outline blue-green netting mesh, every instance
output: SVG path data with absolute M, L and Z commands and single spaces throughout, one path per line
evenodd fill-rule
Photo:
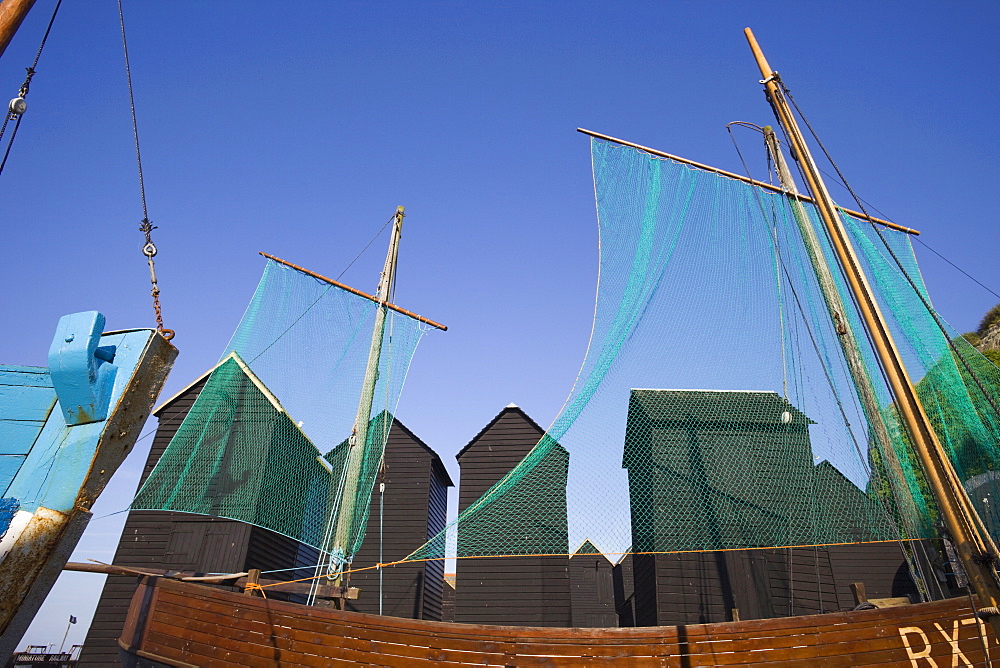
M 588 539 L 606 554 L 814 545 L 932 537 L 934 509 L 896 415 L 878 366 L 862 332 L 852 344 L 841 345 L 845 323 L 863 332 L 814 208 L 806 205 L 803 212 L 834 269 L 830 294 L 838 295 L 845 312 L 836 322 L 822 293 L 788 197 L 615 144 L 593 140 L 592 154 L 600 235 L 599 290 L 592 338 L 581 372 L 562 412 L 527 457 L 438 536 L 409 555 L 413 559 L 445 557 L 449 541 L 458 557 L 524 554 L 568 554 Z M 926 295 L 907 235 L 846 218 L 848 229 L 920 392 L 967 486 L 976 488 L 980 506 L 1000 503 L 993 492 L 999 430 L 995 407 L 1000 371 L 951 331 L 945 336 L 916 294 Z M 971 385 L 959 358 L 977 372 L 985 391 Z M 857 382 L 871 383 L 867 412 Z M 844 349 L 861 360 L 853 376 Z
M 926 412 L 970 497 L 992 536 L 1000 538 L 1000 476 L 993 473 L 1000 470 L 1000 370 L 963 338 L 936 313 L 920 274 L 908 234 L 871 225 L 845 215 L 844 219 L 867 274 L 875 285 L 881 310 L 887 314 L 892 333 Z M 911 495 L 918 502 L 916 523 L 924 535 L 931 535 L 937 514 L 898 415 L 891 405 L 885 415 L 894 433 L 893 445 Z
M 207 382 L 131 506 L 135 509 L 173 510 L 217 516 L 252 523 L 328 551 L 323 538 L 329 518 L 338 510 L 343 482 L 337 456 L 331 453 L 350 436 L 356 415 L 371 344 L 378 304 L 271 260 L 221 362 L 208 376 Z M 412 355 L 426 328 L 412 318 L 388 310 L 371 415 L 352 518 L 349 555 L 359 547 L 367 519 L 373 482 L 381 461 L 387 432 L 382 426 L 391 421 Z

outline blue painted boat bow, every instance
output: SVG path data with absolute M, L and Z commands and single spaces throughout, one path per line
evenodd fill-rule
M 49 368 L 0 365 L 0 611 L 0 656 L 12 651 L 63 567 L 89 520 L 91 506 L 134 445 L 178 351 L 154 330 L 144 329 L 103 333 L 105 317 L 94 310 L 61 317 L 48 355 Z

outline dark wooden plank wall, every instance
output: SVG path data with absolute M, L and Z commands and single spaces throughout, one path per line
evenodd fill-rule
M 461 470 L 459 493 L 459 512 L 463 511 L 474 502 L 504 475 L 518 464 L 536 444 L 545 431 L 518 407 L 506 407 L 456 456 Z
M 569 562 L 572 626 L 576 627 L 597 628 L 618 627 L 618 618 L 616 611 L 612 572 L 613 566 L 607 558 L 599 554 L 581 554 L 577 553 L 570 558 Z
M 515 557 L 459 559 L 456 568 L 455 621 L 468 623 L 549 626 L 572 626 L 572 605 L 569 583 L 569 561 L 567 556 L 520 556 Z M 505 474 L 518 464 L 539 440 L 544 431 L 519 408 L 510 406 L 499 413 L 457 456 L 461 469 L 459 499 L 459 512 L 473 503 Z M 565 522 L 565 502 L 563 497 L 562 521 Z
M 832 573 L 837 589 L 837 597 L 842 609 L 845 605 L 853 607 L 853 596 L 850 590 L 850 582 L 864 582 L 868 598 L 882 598 L 908 596 L 912 601 L 919 601 L 919 592 L 910 574 L 909 569 L 897 543 L 881 543 L 876 544 L 841 545 L 829 548 L 829 556 Z M 927 542 L 921 541 L 916 546 L 930 550 L 934 548 Z M 962 591 L 948 592 L 948 596 L 961 595 Z M 926 577 L 934 577 L 933 573 L 927 572 Z M 937 597 L 934 591 L 931 595 Z
M 239 572 L 254 568 L 265 570 L 281 569 L 315 563 L 317 551 L 285 536 L 235 521 L 182 513 L 155 511 L 130 511 L 112 563 L 133 568 L 151 567 L 210 573 Z M 118 640 L 137 578 L 125 576 L 108 576 L 80 657 L 80 666 L 105 666 L 118 664 Z M 206 378 L 198 381 L 158 410 L 159 424 L 139 482 L 141 487 L 171 440 L 205 383 Z M 286 580 L 302 576 L 302 570 L 269 574 L 270 579 Z M 300 602 L 302 598 L 274 592 L 273 597 Z
M 431 483 L 427 508 L 427 539 L 436 536 L 445 529 L 447 523 L 448 489 L 454 485 L 439 458 L 436 455 L 432 461 L 431 474 Z M 425 562 L 424 589 L 424 608 L 422 619 L 443 620 L 446 589 L 454 593 L 454 588 L 446 584 L 444 579 L 445 565 L 444 560 Z M 453 617 L 453 606 L 454 598 L 451 598 L 452 607 L 450 611 Z
M 365 568 L 379 563 L 379 550 L 381 542 L 382 564 L 400 560 L 445 528 L 447 508 L 447 488 L 452 484 L 437 455 L 397 420 L 393 420 L 386 446 L 384 478 L 385 482 L 384 505 L 380 527 L 380 497 L 378 479 L 374 486 L 365 539 L 353 562 L 354 568 Z M 444 566 L 443 561 L 395 565 L 381 570 L 365 570 L 352 574 L 350 584 L 361 589 L 360 599 L 348 602 L 348 610 L 373 614 L 380 613 L 380 577 L 381 581 L 381 614 L 410 618 L 440 620 Z
M 155 511 L 130 511 L 114 560 L 116 565 L 211 572 L 237 572 L 257 568 L 266 571 L 283 569 L 267 576 L 271 579 L 286 580 L 309 576 L 312 570 L 282 570 L 316 563 L 318 550 L 270 531 L 235 521 L 178 513 Z M 385 561 L 401 558 L 446 526 L 447 488 L 452 484 L 438 456 L 397 420 L 391 429 L 386 452 Z M 444 562 L 430 562 L 387 569 L 384 574 L 385 614 L 440 620 Z M 136 577 L 108 576 L 80 658 L 80 666 L 106 666 L 118 663 L 118 638 L 125 620 L 129 601 L 135 589 Z M 165 404 L 158 412 L 159 423 L 138 487 L 142 486 L 206 383 L 207 375 Z M 378 491 L 376 487 L 369 524 L 369 539 L 364 542 L 356 563 L 373 564 L 378 560 Z M 356 609 L 368 612 L 378 612 L 378 575 L 356 575 L 352 583 L 366 589 Z M 303 596 L 272 593 L 268 596 L 303 603 Z
M 255 526 L 250 526 L 244 565 L 238 571 L 249 571 L 252 567 L 267 572 L 266 578 L 274 580 L 292 580 L 314 575 L 314 568 L 319 556 L 319 550 L 311 546 L 303 544 L 298 541 Z M 267 596 L 298 603 L 305 603 L 307 596 L 275 592 Z M 204 568 L 217 562 L 208 560 L 206 555 L 206 560 L 202 562 Z M 297 570 L 287 570 L 293 568 Z
M 754 618 L 811 614 L 853 609 L 854 605 L 848 582 L 838 583 L 832 567 L 831 555 L 839 546 L 832 547 L 794 548 L 766 553 L 764 557 L 770 577 L 771 600 L 768 605 L 761 605 Z M 860 550 L 874 559 L 884 556 L 876 544 L 874 550 Z M 896 567 L 902 560 L 902 554 L 897 546 L 890 546 L 894 548 Z M 882 589 L 882 583 L 872 579 L 873 588 Z M 863 546 L 847 546 L 855 549 Z
M 854 609 L 854 602 L 849 586 L 854 582 L 864 582 L 869 598 L 908 597 L 916 603 L 920 596 L 910 576 L 899 545 L 895 543 L 862 544 L 765 550 L 742 550 L 676 554 L 634 555 L 635 601 L 636 625 L 643 626 L 707 623 L 731 621 L 733 608 L 737 608 L 743 620 L 814 614 Z
M 636 627 L 635 605 L 634 568 L 634 556 L 626 553 L 614 566 L 612 573 L 615 603 L 619 627 Z
M 452 583 L 446 581 L 443 588 L 442 601 L 442 617 L 441 621 L 446 622 L 455 622 L 455 589 Z

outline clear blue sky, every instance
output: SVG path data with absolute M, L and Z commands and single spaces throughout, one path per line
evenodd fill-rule
M 596 275 L 596 231 L 588 140 L 574 131 L 579 125 L 737 172 L 743 170 L 724 127 L 731 120 L 772 123 L 742 31 L 748 24 L 859 193 L 895 221 L 923 231 L 922 240 L 998 293 L 995 179 L 1000 167 L 997 130 L 1000 5 L 994 2 L 408 2 L 125 2 L 145 171 L 165 317 L 181 353 L 163 396 L 170 396 L 216 362 L 259 278 L 264 250 L 330 276 L 338 276 L 399 204 L 408 207 L 397 302 L 452 328 L 424 338 L 397 415 L 457 472 L 453 455 L 508 402 L 516 402 L 544 426 L 554 418 L 577 372 L 589 334 Z M 141 214 L 115 2 L 65 2 L 31 88 L 29 108 L 0 186 L 4 198 L 0 362 L 43 365 L 56 320 L 64 313 L 96 308 L 107 315 L 109 329 L 153 324 L 138 224 Z M 934 304 L 955 327 L 967 332 L 998 299 L 917 244 Z M 62 579 L 25 641 L 59 644 L 69 613 L 80 618 L 66 644 L 82 641 L 102 583 L 99 576 L 77 574 Z M 0 90 L 13 97 L 36 50 L 54 1 L 40 0 L 0 63 Z M 145 438 L 94 510 L 97 518 L 128 506 L 150 441 Z M 94 520 L 74 558 L 110 561 L 125 515 Z M 385 244 L 380 240 L 342 279 L 364 290 L 374 290 Z M 739 136 L 758 178 L 764 176 L 756 136 Z

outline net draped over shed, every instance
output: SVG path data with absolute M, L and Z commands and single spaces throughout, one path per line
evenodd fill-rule
M 450 540 L 459 557 L 570 552 L 587 540 L 607 554 L 801 546 L 934 537 L 936 510 L 850 296 L 814 206 L 804 207 L 846 312 L 832 319 L 788 196 L 611 142 L 594 139 L 591 145 L 600 238 L 599 287 L 593 332 L 583 367 L 563 410 L 526 458 L 435 538 L 409 555 L 413 559 L 445 557 Z M 918 390 L 961 477 L 987 504 L 1000 502 L 994 471 L 998 470 L 1000 371 L 949 328 L 936 322 L 907 234 L 841 215 Z M 532 499 L 565 491 L 566 518 L 544 517 L 553 504 L 533 504 Z M 846 324 L 856 333 L 848 352 L 861 359 L 861 369 L 851 373 L 839 338 Z M 567 526 L 559 539 L 533 540 L 535 526 Z M 568 465 L 551 466 L 556 451 L 568 453 Z M 867 412 L 858 383 L 871 386 Z
M 351 435 L 369 355 L 378 303 L 270 259 L 255 293 L 219 365 L 212 370 L 200 394 L 131 506 L 135 509 L 171 510 L 223 517 L 264 527 L 326 551 L 324 531 L 340 505 L 343 482 L 339 456 L 330 454 Z M 426 328 L 411 317 L 387 309 L 384 341 L 381 350 L 371 415 L 359 477 L 348 554 L 353 554 L 361 543 L 368 514 L 372 488 L 381 460 L 390 424 L 412 356 Z

